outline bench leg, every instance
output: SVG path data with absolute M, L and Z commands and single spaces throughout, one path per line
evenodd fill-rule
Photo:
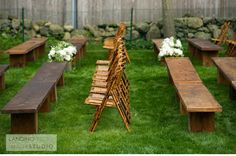
M 52 102 L 56 102 L 57 100 L 57 86 L 55 85 L 52 90 L 50 94 L 50 101 Z
M 45 113 L 50 112 L 51 109 L 50 104 L 50 96 L 48 96 L 45 100 L 41 107 L 40 106 L 39 112 Z
M 232 85 L 230 85 L 229 88 L 230 92 L 229 90 L 230 94 L 229 95 L 231 100 L 236 100 L 236 91 Z
M 26 55 L 22 54 L 24 55 L 10 55 L 10 66 L 13 67 L 25 67 L 26 63 Z
M 31 113 L 15 114 L 11 114 L 11 133 L 16 134 L 34 134 L 38 132 L 38 114 L 36 111 L 35 113 Z
M 214 123 L 214 112 L 192 112 L 190 114 L 189 112 L 189 117 L 188 121 L 189 122 L 188 124 L 190 133 L 191 132 L 210 132 L 214 131 L 215 128 Z
M 227 80 L 221 71 L 218 69 L 217 72 L 217 83 L 222 84 L 228 84 L 228 81 Z
M 63 73 L 59 80 L 57 85 L 60 86 L 64 86 L 64 73 Z
M 6 89 L 5 88 L 5 80 L 4 75 L 3 73 L 0 77 L 0 90 Z
M 190 54 L 190 56 L 194 56 L 194 53 L 195 49 L 189 42 L 188 46 L 188 50 Z
M 33 50 L 29 52 L 26 54 L 26 61 L 31 62 L 36 60 L 36 50 Z
M 206 52 L 200 51 L 202 59 L 202 62 L 203 66 L 212 66 L 213 64 L 213 62 L 211 58 L 213 57 L 217 57 L 218 55 L 218 51 L 210 51 Z

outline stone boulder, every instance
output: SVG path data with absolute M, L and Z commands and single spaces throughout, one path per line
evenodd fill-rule
M 12 23 L 12 28 L 15 29 L 19 29 L 20 25 L 20 20 L 16 19 L 13 19 L 11 23 Z
M 40 26 L 38 24 L 34 23 L 33 22 L 32 27 L 35 32 L 39 32 L 40 30 Z
M 41 27 L 39 31 L 41 36 L 47 36 L 45 37 L 49 36 L 49 28 L 45 27 Z
M 88 25 L 84 27 L 84 29 L 89 31 L 95 38 L 97 38 L 101 37 L 102 34 L 101 34 L 99 30 L 96 30 L 99 28 L 95 27 L 91 26 L 92 25 Z
M 201 18 L 197 17 L 189 17 L 187 21 L 187 23 L 188 27 L 196 29 L 197 28 L 199 28 L 203 26 L 203 20 Z
M 214 38 L 218 38 L 221 32 L 221 30 L 219 29 L 214 29 L 212 33 L 213 37 Z
M 136 29 L 141 33 L 147 33 L 149 31 L 150 27 L 148 23 L 140 23 L 136 24 Z
M 132 32 L 132 40 L 135 40 L 140 38 L 140 35 L 138 31 L 134 30 Z M 130 40 L 130 32 L 127 32 L 126 36 L 125 34 L 125 39 L 128 40 Z
M 52 24 L 49 26 L 49 30 L 50 30 L 52 34 L 59 34 L 64 33 L 64 30 L 60 25 L 56 24 Z
M 72 32 L 74 28 L 72 25 L 64 25 L 64 30 L 67 32 Z
M 215 30 L 219 29 L 219 27 L 218 26 L 213 24 L 209 24 L 208 26 L 207 24 L 207 27 L 211 33 L 212 32 Z
M 72 37 L 77 36 L 84 36 L 89 37 L 90 35 L 91 34 L 87 31 L 83 29 L 76 29 L 72 31 L 71 34 Z
M 161 37 L 161 33 L 159 28 L 155 25 L 152 25 L 149 31 L 148 31 L 146 35 L 146 39 L 149 40 L 157 38 L 160 38 Z
M 0 19 L 0 28 L 1 30 L 5 30 L 5 29 L 10 27 L 11 23 L 10 25 L 10 20 L 4 19 Z
M 211 38 L 211 34 L 202 32 L 198 32 L 195 34 L 195 38 L 203 39 L 208 40 L 212 39 Z
M 69 32 L 65 32 L 63 39 L 64 40 L 66 41 L 70 39 L 71 38 L 71 34 Z

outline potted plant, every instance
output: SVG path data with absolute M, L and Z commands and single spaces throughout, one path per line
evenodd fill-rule
M 164 58 L 167 57 L 182 57 L 184 56 L 183 51 L 183 49 L 181 41 L 178 39 L 173 38 L 175 37 L 171 37 L 169 38 L 165 38 L 162 43 L 159 54 L 158 55 L 159 60 L 162 62 L 164 62 Z
M 50 51 L 48 55 L 49 61 L 50 62 L 67 62 L 67 70 L 71 70 L 72 68 L 72 62 L 74 58 L 75 54 L 76 56 L 77 51 L 76 47 L 69 43 L 62 41 L 58 42 L 55 46 L 52 46 Z

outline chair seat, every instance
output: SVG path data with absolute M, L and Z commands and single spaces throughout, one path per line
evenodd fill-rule
M 100 94 L 91 93 L 89 96 L 89 97 L 86 98 L 85 103 L 88 104 L 98 106 L 102 104 L 102 101 L 104 97 L 104 95 Z M 109 97 L 109 98 L 106 104 L 107 107 L 116 107 L 116 106 L 113 99 L 111 98 L 113 97 Z

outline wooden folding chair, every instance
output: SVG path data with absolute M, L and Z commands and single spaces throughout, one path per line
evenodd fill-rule
M 89 96 L 86 100 L 85 103 L 93 104 L 97 104 L 97 109 L 90 130 L 92 132 L 94 131 L 101 116 L 102 112 L 106 105 L 107 106 L 115 106 L 117 109 L 127 129 L 129 130 L 130 116 L 129 112 L 130 112 L 129 104 L 128 103 L 126 98 L 126 94 L 123 89 L 122 84 L 123 86 L 122 79 L 122 78 L 126 62 L 126 60 L 125 53 L 119 50 L 118 49 L 118 54 L 119 58 L 115 69 L 113 75 L 110 75 L 105 90 L 101 91 L 96 91 L 96 94 L 92 91 Z
M 227 34 L 229 30 L 230 24 L 230 22 L 225 22 L 222 27 L 221 30 L 221 31 L 217 39 L 211 39 L 213 40 L 215 44 L 220 45 L 223 43 L 225 43 L 225 42 L 227 38 Z
M 108 58 L 109 60 L 111 56 L 114 48 L 115 48 L 116 43 L 118 38 L 123 37 L 124 37 L 126 26 L 124 23 L 120 23 L 118 30 L 114 37 L 110 37 L 105 39 L 104 42 L 103 48 L 108 49 Z
M 226 42 L 228 46 L 228 48 L 226 52 L 226 56 L 231 57 L 235 57 L 236 55 L 236 33 L 234 33 L 234 35 L 232 39 L 230 40 L 226 40 Z

